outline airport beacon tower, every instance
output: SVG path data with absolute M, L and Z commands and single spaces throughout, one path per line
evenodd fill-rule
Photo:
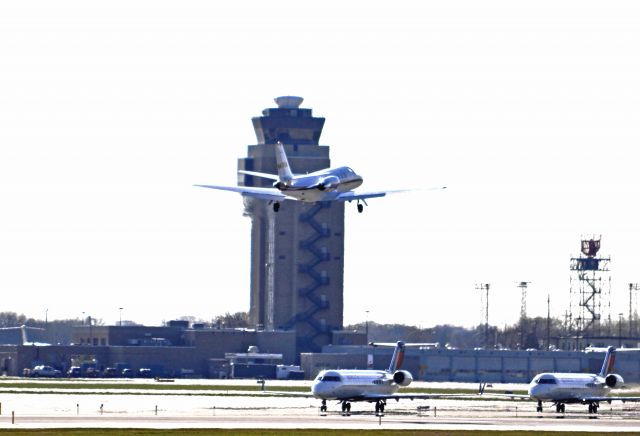
M 267 200 L 244 197 L 245 213 L 252 219 L 251 242 L 251 276 L 250 321 L 269 330 L 280 329 L 296 331 L 297 353 L 320 351 L 322 346 L 330 343 L 332 330 L 341 330 L 343 325 L 344 202 L 322 202 L 309 204 L 295 201 L 284 201 L 277 213 Z M 313 117 L 311 109 L 300 108 L 303 98 L 289 96 L 275 98 L 278 107 L 263 110 L 262 116 L 252 118 L 258 144 L 248 146 L 247 157 L 238 159 L 238 169 L 277 174 L 274 145 L 279 141 L 283 143 L 293 172 L 298 175 L 330 167 L 329 147 L 318 145 L 325 119 L 320 117 Z M 239 174 L 239 185 L 272 187 L 272 180 Z

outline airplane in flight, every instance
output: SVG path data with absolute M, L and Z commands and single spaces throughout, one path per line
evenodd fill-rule
M 311 390 L 314 397 L 322 400 L 321 412 L 327 412 L 327 400 L 337 400 L 342 406 L 342 413 L 350 413 L 351 402 L 363 401 L 375 403 L 375 410 L 376 414 L 384 412 L 387 400 L 414 399 L 427 399 L 457 397 L 465 397 L 465 394 L 397 394 L 398 388 L 408 386 L 413 380 L 413 376 L 409 371 L 400 369 L 407 346 L 424 346 L 433 344 L 405 344 L 402 340 L 394 344 L 370 343 L 374 346 L 395 346 L 389 367 L 385 370 L 324 370 L 319 373 L 314 382 Z
M 623 387 L 624 383 L 622 376 L 611 372 L 615 361 L 616 349 L 611 345 L 607 350 L 601 370 L 598 374 L 568 373 L 542 373 L 535 376 L 531 382 L 528 389 L 529 398 L 538 401 L 536 410 L 542 413 L 542 402 L 547 401 L 554 402 L 557 413 L 564 413 L 566 404 L 588 404 L 588 413 L 597 413 L 600 402 L 623 401 L 640 401 L 640 397 L 622 397 L 606 396 L 611 389 Z
M 363 183 L 363 178 L 348 167 L 329 168 L 301 175 L 293 174 L 290 167 L 283 144 L 278 141 L 275 147 L 275 152 L 278 174 L 273 174 L 243 170 L 239 170 L 238 173 L 274 180 L 273 188 L 241 186 L 194 185 L 200 187 L 236 192 L 244 196 L 266 200 L 270 202 L 274 212 L 279 211 L 281 201 L 300 201 L 309 203 L 327 201 L 357 201 L 357 212 L 363 212 L 366 199 L 380 197 L 393 193 L 403 192 L 407 190 L 395 190 L 364 192 L 358 192 L 352 191 Z

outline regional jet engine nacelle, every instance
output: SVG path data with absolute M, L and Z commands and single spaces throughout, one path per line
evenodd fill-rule
M 620 375 L 616 374 L 610 374 L 606 376 L 605 381 L 606 385 L 611 388 L 617 387 L 617 388 L 621 387 L 624 383 L 623 379 Z
M 408 386 L 413 380 L 413 378 L 410 372 L 405 370 L 397 370 L 393 375 L 393 379 L 395 383 L 401 386 Z
M 321 183 L 318 184 L 317 188 L 321 191 L 331 191 L 336 189 L 340 182 L 339 178 L 335 176 L 329 176 L 325 178 L 324 178 Z

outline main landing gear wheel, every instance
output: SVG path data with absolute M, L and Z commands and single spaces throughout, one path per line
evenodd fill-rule
M 588 412 L 593 414 L 597 413 L 598 405 L 599 404 L 594 403 L 590 403 L 588 406 Z
M 343 414 L 347 414 L 350 413 L 351 405 L 351 404 L 345 401 L 345 402 L 342 403 L 342 412 Z
M 276 202 L 274 203 L 273 204 L 273 210 L 274 212 L 278 212 L 280 207 L 280 203 Z
M 382 401 L 377 401 L 375 406 L 375 410 L 376 414 L 383 414 L 384 412 L 385 403 Z
M 364 205 L 360 203 L 357 204 L 357 209 L 359 213 L 362 213 L 364 209 Z
M 565 405 L 563 404 L 557 404 L 556 407 L 556 412 L 559 413 L 564 413 L 565 411 Z
M 320 408 L 321 413 L 322 412 L 326 412 L 327 411 L 326 400 L 322 400 L 322 404 Z
M 540 401 L 538 401 L 538 404 L 536 410 L 538 412 L 542 412 L 543 408 L 542 406 L 542 402 Z

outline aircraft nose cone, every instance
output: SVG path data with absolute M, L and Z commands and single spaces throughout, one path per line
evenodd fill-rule
M 539 386 L 535 385 L 537 386 L 530 386 L 528 390 L 529 397 L 536 398 L 538 393 L 539 393 Z

